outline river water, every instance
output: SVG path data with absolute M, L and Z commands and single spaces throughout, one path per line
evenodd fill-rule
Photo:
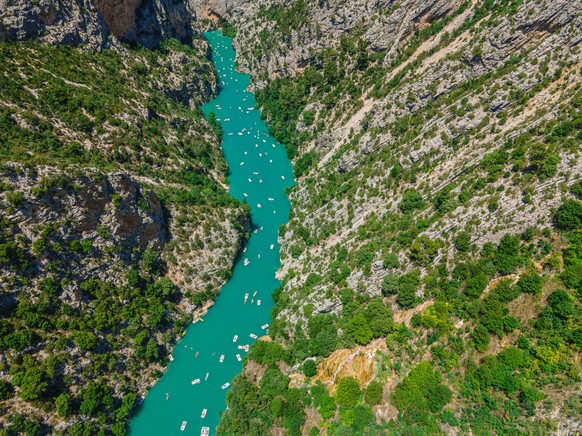
M 268 128 L 261 119 L 252 93 L 246 92 L 251 77 L 235 71 L 235 52 L 231 44 L 231 39 L 223 36 L 217 31 L 205 33 L 212 50 L 212 59 L 218 75 L 221 88 L 218 97 L 203 107 L 205 114 L 215 113 L 223 128 L 222 148 L 229 166 L 230 194 L 234 197 L 249 202 L 254 230 L 242 254 L 235 264 L 232 277 L 222 288 L 215 304 L 201 322 L 189 326 L 185 335 L 171 352 L 174 358 L 159 381 L 148 393 L 142 406 L 130 423 L 130 434 L 135 435 L 163 435 L 200 434 L 202 427 L 210 427 L 210 434 L 215 434 L 220 414 L 226 407 L 226 394 L 231 387 L 221 388 L 242 370 L 242 362 L 238 361 L 237 354 L 243 357 L 246 353 L 237 346 L 251 344 L 254 340 L 250 335 L 264 336 L 269 331 L 262 326 L 270 322 L 270 310 L 273 304 L 271 294 L 279 284 L 274 275 L 280 263 L 277 239 L 279 226 L 288 221 L 290 204 L 283 190 L 293 183 L 292 168 L 283 146 L 277 143 L 268 133 Z M 205 418 L 200 418 L 204 409 L 208 409 Z M 187 421 L 185 429 L 180 431 L 183 421 Z M 195 379 L 200 379 L 200 383 L 192 384 Z M 224 354 L 224 362 L 220 362 L 220 356 Z

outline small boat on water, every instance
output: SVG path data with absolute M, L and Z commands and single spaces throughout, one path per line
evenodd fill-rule
M 269 324 L 265 324 L 262 326 L 261 327 L 263 330 L 269 327 Z
M 201 430 L 200 436 L 209 436 L 210 432 L 210 427 L 202 427 Z
M 271 251 L 274 247 L 274 244 L 271 244 L 270 247 Z
M 183 421 L 181 426 L 180 429 L 182 431 L 184 431 L 186 427 L 187 423 L 187 421 Z
M 233 342 L 236 342 L 238 338 L 238 335 L 235 335 L 233 338 Z
M 169 360 L 172 361 L 174 361 L 174 357 L 170 354 L 169 356 Z
M 200 378 L 198 378 L 193 380 L 192 380 L 191 384 L 193 385 L 201 383 L 200 382 Z
M 241 354 L 236 354 L 236 357 L 238 361 L 241 361 L 242 359 L 240 355 Z
M 224 384 L 220 387 L 223 389 L 225 389 L 230 386 L 230 383 L 228 382 Z
M 195 354 L 195 358 L 197 358 L 199 356 L 199 352 L 197 351 Z
M 270 201 L 274 201 L 274 198 L 270 197 L 267 199 Z
M 246 257 L 243 263 L 245 267 L 246 266 L 250 263 L 249 262 L 248 257 L 247 259 Z
M 209 376 L 209 373 L 207 372 L 205 378 L 205 382 L 208 378 Z
M 221 355 L 219 359 L 219 361 L 221 364 L 224 360 L 224 357 L 226 356 L 222 355 Z
M 244 303 L 245 305 L 248 299 L 249 295 L 247 292 L 244 297 Z
M 256 295 L 258 291 L 256 291 L 253 293 L 253 297 L 256 296 Z
M 249 336 L 254 339 L 257 339 L 257 335 L 252 333 L 249 335 Z
M 257 205 L 258 208 L 261 208 L 262 206 L 259 202 Z
M 205 417 L 207 413 L 207 409 L 206 408 L 204 409 L 203 410 L 201 414 L 201 418 L 205 418 Z
M 168 394 L 170 393 L 166 393 L 166 400 L 169 400 L 170 395 Z
M 260 306 L 261 305 L 261 301 L 260 298 L 257 302 L 257 306 Z

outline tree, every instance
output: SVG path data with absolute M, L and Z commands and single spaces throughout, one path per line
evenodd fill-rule
M 471 236 L 469 233 L 465 232 L 460 232 L 460 233 L 456 235 L 453 241 L 456 249 L 462 252 L 466 252 L 470 250 L 471 246 L 470 241 L 471 243 Z
M 371 405 L 375 405 L 379 404 L 382 400 L 383 394 L 383 386 L 380 382 L 376 381 L 372 381 L 366 388 L 364 398 L 367 404 Z
M 315 362 L 312 360 L 307 360 L 303 365 L 303 372 L 307 377 L 311 377 L 315 375 L 317 372 L 317 368 Z
M 358 343 L 364 345 L 368 344 L 373 338 L 373 334 L 371 329 L 364 315 L 360 313 L 350 320 L 346 328 L 346 334 L 350 336 Z
M 377 337 L 386 336 L 392 330 L 393 324 L 393 314 L 391 310 L 383 304 L 382 299 L 377 297 L 369 301 L 366 313 L 367 322 L 371 330 L 373 337 Z
M 472 335 L 472 338 L 475 344 L 476 349 L 482 352 L 486 351 L 490 340 L 489 333 L 488 329 L 480 323 L 475 328 Z
M 399 276 L 396 274 L 387 274 L 384 278 L 382 284 L 382 292 L 386 295 L 393 295 L 398 293 L 399 285 Z
M 69 395 L 63 392 L 57 397 L 55 402 L 56 406 L 57 412 L 61 417 L 66 418 L 72 414 L 72 410 L 70 402 Z
M 48 387 L 48 378 L 46 373 L 42 370 L 36 367 L 27 368 L 21 378 L 14 377 L 13 379 L 14 383 L 20 386 L 20 396 L 23 400 L 28 401 L 38 400 L 46 391 Z M 15 382 L 14 379 L 18 379 Z
M 582 222 L 582 202 L 570 199 L 562 203 L 562 204 L 557 210 L 554 215 L 554 220 L 556 227 L 562 230 L 573 230 L 580 226 Z
M 505 234 L 501 239 L 493 261 L 496 267 L 500 273 L 506 275 L 511 273 L 520 265 L 519 252 L 519 245 L 520 243 L 519 236 L 515 235 Z
M 534 271 L 530 271 L 521 275 L 516 285 L 521 292 L 528 293 L 537 294 L 541 293 L 543 285 L 543 279 L 538 273 Z
M 401 211 L 404 213 L 407 213 L 415 209 L 419 209 L 424 206 L 424 202 L 421 194 L 416 191 L 412 189 L 408 189 L 404 192 L 402 200 L 399 206 Z
M 353 377 L 346 377 L 341 379 L 337 386 L 336 395 L 337 402 L 343 407 L 350 409 L 354 408 L 358 401 L 361 394 L 360 386 L 357 380 Z
M 399 281 L 399 288 L 397 297 L 397 301 L 400 307 L 407 309 L 415 306 L 417 301 L 416 294 L 420 280 L 418 272 L 411 272 L 400 276 Z

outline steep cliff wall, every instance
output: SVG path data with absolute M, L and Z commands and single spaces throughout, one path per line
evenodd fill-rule
M 0 39 L 14 39 L 19 40 L 40 37 L 49 42 L 76 46 L 81 45 L 94 49 L 105 48 L 117 42 L 109 38 L 111 34 L 126 42 L 137 43 L 149 48 L 157 47 L 162 40 L 168 38 L 176 38 L 185 43 L 192 41 L 192 16 L 184 2 L 171 0 L 78 0 L 66 2 L 49 0 L 42 0 L 38 2 L 4 0 L 0 2 Z

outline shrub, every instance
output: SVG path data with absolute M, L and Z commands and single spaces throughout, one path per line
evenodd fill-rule
M 521 275 L 516 285 L 521 292 L 528 293 L 537 294 L 541 293 L 543 285 L 543 279 L 536 271 L 531 271 Z
M 410 189 L 405 191 L 399 207 L 403 213 L 407 213 L 415 209 L 419 209 L 424 206 L 424 202 L 421 194 L 414 190 Z
M 312 360 L 307 360 L 303 365 L 303 372 L 307 377 L 311 377 L 315 375 L 317 371 L 316 365 L 314 361 Z
M 341 379 L 337 386 L 336 395 L 337 402 L 343 407 L 351 409 L 356 405 L 359 399 L 361 392 L 359 384 L 357 380 L 353 377 L 347 377 L 342 379 Z
M 554 220 L 556 227 L 562 230 L 573 230 L 580 226 L 582 222 L 582 202 L 570 199 L 564 202 L 557 210 L 554 215 Z
M 367 404 L 371 405 L 375 405 L 379 404 L 382 400 L 383 394 L 383 386 L 380 382 L 376 381 L 372 381 L 366 388 L 364 398 Z

